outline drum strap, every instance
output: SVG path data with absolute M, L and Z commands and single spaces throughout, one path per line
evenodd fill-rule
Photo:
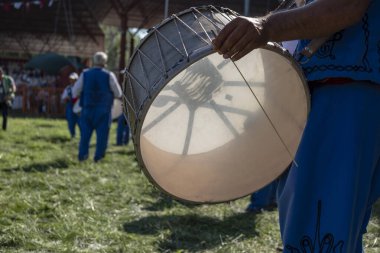
M 319 38 L 311 40 L 308 45 L 303 48 L 300 53 L 301 55 L 307 57 L 305 58 L 310 59 L 314 54 L 329 38 L 330 37 L 321 37 L 323 38 Z

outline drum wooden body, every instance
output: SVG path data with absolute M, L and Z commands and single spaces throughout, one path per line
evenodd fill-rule
M 226 59 L 213 51 L 211 41 L 228 22 L 238 15 L 230 10 L 207 6 L 209 7 L 192 8 L 173 16 L 151 30 L 135 51 L 127 68 L 123 87 L 125 112 L 128 116 L 138 161 L 142 169 L 153 184 L 168 194 L 178 199 L 198 203 L 216 203 L 236 199 L 247 195 L 268 184 L 282 173 L 293 160 L 304 128 L 309 108 L 309 96 L 305 80 L 301 70 L 286 50 L 277 44 L 269 43 L 266 47 L 255 50 L 237 62 Z

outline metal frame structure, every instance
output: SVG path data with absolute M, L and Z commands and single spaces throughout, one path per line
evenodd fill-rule
M 120 60 L 119 64 L 122 69 L 125 65 L 125 52 L 127 42 L 126 35 L 128 28 L 150 28 L 158 24 L 166 17 L 194 6 L 195 1 L 179 0 L 160 0 L 156 1 L 148 0 L 60 0 L 40 1 L 46 4 L 42 7 L 34 4 L 36 0 L 24 0 L 23 4 L 28 6 L 17 9 L 7 10 L 3 8 L 4 3 L 0 3 L 0 52 L 20 52 L 28 58 L 34 54 L 52 51 L 66 55 L 74 55 L 84 57 L 90 57 L 95 51 L 104 50 L 104 34 L 99 24 L 112 25 L 120 28 L 121 36 Z M 254 1 L 246 0 L 237 1 L 233 0 L 198 0 L 195 5 L 211 5 L 227 7 L 239 13 L 252 16 L 264 14 L 273 9 L 278 4 L 278 0 L 258 0 Z M 13 4 L 19 1 L 14 0 L 7 2 Z

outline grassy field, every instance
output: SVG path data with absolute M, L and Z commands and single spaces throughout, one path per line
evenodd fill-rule
M 163 195 L 150 184 L 137 166 L 132 145 L 125 147 L 115 146 L 115 125 L 112 126 L 109 148 L 105 160 L 97 164 L 90 160 L 80 164 L 76 159 L 78 139 L 70 140 L 65 121 L 57 120 L 10 118 L 7 132 L 0 131 L 0 252 L 134 252 L 253 252 L 264 253 L 278 252 L 277 248 L 281 247 L 276 211 L 262 213 L 255 215 L 243 213 L 248 201 L 248 197 L 229 203 L 214 205 L 191 206 L 182 204 Z M 377 203 L 365 240 L 366 252 L 380 252 L 380 204 Z M 93 143 L 91 153 L 95 152 Z

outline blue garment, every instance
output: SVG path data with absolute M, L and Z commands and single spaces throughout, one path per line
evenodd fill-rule
M 359 23 L 354 25 L 336 33 L 324 44 L 308 62 L 302 65 L 305 75 L 309 81 L 316 80 L 320 80 L 333 77 L 345 77 L 357 80 L 368 80 L 376 83 L 380 83 L 380 34 L 379 30 L 380 24 L 380 0 L 372 0 L 367 11 Z M 304 40 L 298 44 L 297 52 L 307 45 L 310 41 Z M 300 62 L 304 61 L 306 59 L 301 59 Z
M 307 252 L 362 253 L 362 238 L 369 220 L 372 206 L 380 194 L 380 86 L 366 82 L 358 82 L 341 85 L 325 85 L 313 87 L 311 99 L 311 110 L 305 130 L 295 159 L 298 166 L 293 165 L 287 174 L 281 177 L 278 188 L 278 202 L 281 234 L 284 245 L 284 252 L 290 253 Z
M 359 81 L 342 84 L 311 84 L 311 111 L 295 159 L 298 166 L 293 165 L 287 173 L 281 177 L 278 187 L 278 202 L 280 229 L 285 253 L 317 252 L 326 253 L 363 253 L 362 237 L 370 218 L 372 206 L 380 195 L 380 77 L 380 34 L 378 30 L 380 23 L 380 0 L 372 0 L 368 9 L 360 22 L 333 35 L 307 63 L 301 62 L 306 76 L 309 81 L 322 80 L 337 77 L 348 78 Z M 298 50 L 304 47 L 309 41 L 301 41 Z
M 111 124 L 111 110 L 113 102 L 113 95 L 109 83 L 110 74 L 107 70 L 100 68 L 91 68 L 83 72 L 83 88 L 80 99 L 82 108 L 80 117 L 81 135 L 78 158 L 80 160 L 84 160 L 88 158 L 89 148 L 92 133 L 95 129 L 97 138 L 95 155 L 93 160 L 97 161 L 103 158 L 107 149 L 109 133 Z
M 96 131 L 96 137 L 97 135 L 96 144 L 96 149 L 94 157 L 94 161 L 98 161 L 104 157 L 107 148 L 108 142 L 109 133 L 111 124 L 111 113 L 108 109 L 101 107 L 90 107 L 85 109 L 83 108 L 81 112 L 80 120 L 81 130 L 81 137 L 79 145 L 79 154 L 78 156 L 79 160 L 84 160 L 88 158 L 89 152 L 89 146 L 91 137 L 94 130 Z
M 278 180 L 274 180 L 274 181 L 262 188 L 252 194 L 251 193 L 250 203 L 247 208 L 246 211 L 251 212 L 255 212 L 263 210 L 272 208 L 276 206 L 276 195 Z
M 128 123 L 126 120 L 124 115 L 120 115 L 118 119 L 117 126 L 116 141 L 116 145 L 127 145 L 129 141 L 129 134 L 130 136 L 129 130 L 130 132 Z
M 113 104 L 114 96 L 112 92 L 109 84 L 110 76 L 110 72 L 103 68 L 94 68 L 88 69 L 83 72 L 83 88 L 80 99 L 80 104 L 82 108 L 95 107 L 103 107 L 111 109 Z
M 68 128 L 71 136 L 72 138 L 75 137 L 76 133 L 76 125 L 79 124 L 79 118 L 77 114 L 73 111 L 74 104 L 73 102 L 72 87 L 68 87 L 67 89 L 68 93 L 68 101 L 66 102 L 65 113 L 68 124 Z

